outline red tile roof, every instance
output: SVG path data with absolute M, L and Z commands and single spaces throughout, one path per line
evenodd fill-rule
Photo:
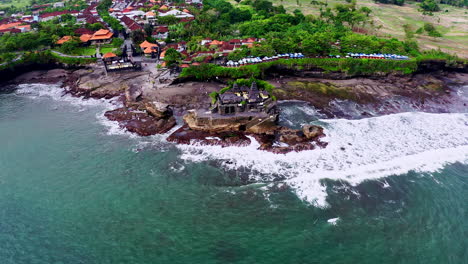
M 76 12 L 68 11 L 64 10 L 66 11 L 59 11 L 47 13 L 44 13 L 40 15 L 40 18 L 55 17 L 67 14 L 78 13 Z
M 93 35 L 90 40 L 103 40 L 112 38 L 113 34 L 113 33 L 108 30 L 102 29 L 100 29 L 100 30 L 93 34 Z
M 111 52 L 107 53 L 103 55 L 104 60 L 106 58 L 110 58 L 117 57 L 117 55 Z
M 89 34 L 89 35 L 93 35 L 95 32 L 86 28 L 79 28 L 75 30 L 74 33 L 78 35 Z
M 84 34 L 80 36 L 81 43 L 82 42 L 88 42 L 92 37 L 92 35 L 90 34 Z
M 71 36 L 65 36 L 63 37 L 56 42 L 56 44 L 61 45 L 64 43 L 69 41 L 73 39 L 72 38 Z

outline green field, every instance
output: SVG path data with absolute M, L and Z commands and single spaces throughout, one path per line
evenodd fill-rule
M 96 48 L 92 47 L 84 47 L 82 48 L 78 48 L 75 53 L 77 53 L 76 55 L 86 56 L 90 56 L 95 55 L 96 51 Z
M 418 11 L 418 7 L 416 3 L 405 4 L 404 6 L 378 4 L 370 0 L 357 0 L 358 7 L 365 6 L 371 9 L 374 23 L 374 26 L 368 26 L 364 28 L 368 33 L 382 37 L 395 37 L 404 41 L 404 32 L 402 27 L 405 23 L 411 25 L 414 31 L 423 26 L 425 22 L 433 23 L 439 31 L 443 34 L 443 38 L 433 38 L 426 35 L 416 35 L 416 39 L 422 49 L 434 49 L 441 48 L 444 52 L 455 53 L 462 57 L 468 58 L 468 13 L 466 9 L 440 4 L 442 11 L 434 13 L 434 16 L 423 15 Z M 289 13 L 297 9 L 301 10 L 304 14 L 319 15 L 319 6 L 311 4 L 311 0 L 270 0 L 276 5 L 283 5 Z M 345 1 L 331 0 L 327 0 L 328 6 L 331 7 L 338 3 L 345 4 Z M 232 4 L 237 5 L 236 1 L 230 0 Z
M 101 47 L 100 50 L 101 53 L 104 54 L 111 52 L 114 52 L 118 49 L 111 47 Z
M 13 7 L 22 8 L 28 6 L 29 6 L 31 1 L 29 0 L 0 0 L 0 9 L 6 7 L 15 6 Z

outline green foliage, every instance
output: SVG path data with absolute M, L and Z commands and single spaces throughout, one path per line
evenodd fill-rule
M 66 42 L 61 45 L 60 50 L 62 53 L 69 54 L 73 54 L 76 49 L 78 48 L 80 43 L 75 39 L 73 39 Z
M 49 34 L 50 33 L 43 31 L 38 32 L 31 32 L 19 34 L 5 34 L 0 37 L 0 53 L 7 52 L 24 51 L 28 51 L 36 49 L 42 47 L 51 45 L 54 41 L 54 37 Z M 58 36 L 55 35 L 55 38 L 58 39 Z
M 451 54 L 446 53 L 441 51 L 442 50 L 436 50 L 432 49 L 432 50 L 422 52 L 422 53 L 415 58 L 419 62 L 427 60 L 437 60 L 456 61 L 465 61 L 466 63 L 466 59 L 464 60 L 460 59 L 458 56 Z
M 173 48 L 169 48 L 166 52 L 164 57 L 164 61 L 165 61 L 168 67 L 172 66 L 177 63 L 182 59 L 182 55 L 178 51 Z
M 345 73 L 350 76 L 369 75 L 373 75 L 377 73 L 392 73 L 409 74 L 413 72 L 417 69 L 417 60 L 385 60 L 363 59 L 334 59 L 308 58 L 306 59 L 282 59 L 274 61 L 252 65 L 249 65 L 236 68 L 228 68 L 217 65 L 209 64 L 203 64 L 199 66 L 194 66 L 184 69 L 181 74 L 181 77 L 191 77 L 200 80 L 208 80 L 219 77 L 234 79 L 247 78 L 263 78 L 266 71 L 273 67 L 279 67 L 284 69 L 301 70 L 307 70 L 319 68 L 327 72 L 340 72 Z
M 340 27 L 348 26 L 352 28 L 359 25 L 362 26 L 366 24 L 371 23 L 372 20 L 369 16 L 371 11 L 369 8 L 365 8 L 357 9 L 356 2 L 352 2 L 351 4 L 338 4 L 333 8 L 328 8 L 324 11 L 322 10 L 320 15 L 328 22 L 333 23 L 336 27 Z
M 219 94 L 223 94 L 231 89 L 236 84 L 239 86 L 245 86 L 250 87 L 254 81 L 255 82 L 256 82 L 259 90 L 263 90 L 267 91 L 271 94 L 275 88 L 275 87 L 266 81 L 254 78 L 250 78 L 248 79 L 240 78 L 242 79 L 237 79 L 229 82 L 229 86 L 223 88 L 218 92 L 212 92 L 210 95 L 213 101 L 213 103 L 216 102 L 216 99 Z
M 227 58 L 229 60 L 237 61 L 248 56 L 249 51 L 245 49 L 238 49 L 233 52 L 230 53 Z
M 240 86 L 245 86 L 250 87 L 254 81 L 255 82 L 256 82 L 259 90 L 265 90 L 271 93 L 275 87 L 266 81 L 254 78 L 250 78 L 248 79 L 237 79 L 234 81 L 230 82 L 230 85 L 227 87 L 222 89 L 220 92 L 220 94 L 222 90 L 227 88 L 231 89 L 232 88 L 234 84 L 236 84 Z
M 110 17 L 109 11 L 108 11 L 112 4 L 112 0 L 104 0 L 102 1 L 101 1 L 97 8 L 97 10 L 101 18 L 108 24 L 109 24 L 114 31 L 120 31 L 124 29 L 119 20 L 111 16 Z
M 119 38 L 113 38 L 112 42 L 112 46 L 116 48 L 120 48 L 123 45 L 124 41 L 123 39 Z
M 88 22 L 85 26 L 86 28 L 91 30 L 93 31 L 97 31 L 104 28 L 104 26 L 100 23 L 88 24 Z
M 424 0 L 423 2 L 419 4 L 420 7 L 422 11 L 433 12 L 441 11 L 440 10 L 440 8 L 437 3 L 433 0 Z
M 437 30 L 433 24 L 426 22 L 423 27 L 425 31 L 426 31 L 429 36 L 434 37 L 442 37 L 442 34 L 438 31 Z
M 232 88 L 232 85 L 221 89 L 219 92 L 219 94 L 223 94 Z
M 96 62 L 96 58 L 76 58 L 62 57 L 55 54 L 48 50 L 43 52 L 28 52 L 24 53 L 21 59 L 17 61 L 13 62 L 0 66 L 0 70 L 8 68 L 14 70 L 17 66 L 24 65 L 40 64 L 61 63 L 71 65 L 83 65 Z
M 209 95 L 212 100 L 212 104 L 215 104 L 217 100 L 217 98 L 219 94 L 218 92 L 214 91 L 213 93 L 212 91 Z
M 131 32 L 130 35 L 131 38 L 134 43 L 141 43 L 146 40 L 144 32 L 140 30 L 136 30 Z
M 398 5 L 402 6 L 404 4 L 405 0 L 373 0 L 377 3 L 390 4 Z
M 403 27 L 405 34 L 406 39 L 412 39 L 414 37 L 414 33 L 412 29 L 411 25 L 407 24 L 404 24 Z
M 177 24 L 179 21 L 179 19 L 172 15 L 170 15 L 166 16 L 158 17 L 158 23 L 164 25 L 170 25 Z
M 95 58 L 79 58 L 63 57 L 51 52 L 48 52 L 48 56 L 52 57 L 55 62 L 64 63 L 64 64 L 73 65 L 84 65 L 96 62 L 97 59 Z

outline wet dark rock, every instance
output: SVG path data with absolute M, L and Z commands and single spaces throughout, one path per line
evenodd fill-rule
M 193 130 L 188 127 L 188 125 L 184 125 L 173 133 L 167 138 L 168 141 L 177 143 L 182 144 L 205 145 L 213 145 L 225 147 L 234 146 L 248 146 L 251 142 L 249 138 L 243 133 L 238 131 L 228 132 L 210 132 L 198 130 Z
M 206 145 L 226 147 L 237 146 L 247 146 L 251 144 L 251 140 L 246 136 L 252 136 L 260 143 L 260 147 L 258 149 L 279 154 L 283 154 L 295 151 L 297 152 L 307 150 L 311 150 L 319 147 L 323 148 L 326 147 L 327 143 L 321 142 L 320 138 L 324 137 L 323 129 L 320 129 L 320 133 L 315 134 L 313 138 L 307 138 L 301 130 L 296 130 L 284 127 L 278 126 L 270 133 L 266 134 L 260 134 L 246 133 L 241 131 L 223 132 L 212 132 L 190 129 L 189 125 L 185 125 L 166 138 L 168 141 L 180 144 L 195 145 Z
M 319 126 L 311 125 L 305 125 L 304 127 L 303 125 L 302 131 L 307 139 L 314 139 L 322 135 L 323 135 L 323 128 Z
M 165 118 L 160 118 L 150 115 L 146 112 L 137 109 L 132 107 L 128 108 L 127 107 L 124 107 L 109 111 L 104 114 L 110 120 L 119 122 L 120 127 L 124 128 L 131 132 L 135 133 L 141 136 L 148 136 L 158 134 L 166 133 L 176 125 L 176 119 L 172 116 Z

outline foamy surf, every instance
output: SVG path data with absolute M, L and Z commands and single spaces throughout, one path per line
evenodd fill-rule
M 326 199 L 327 195 L 325 188 L 321 183 L 320 179 L 344 180 L 354 185 L 366 180 L 407 173 L 408 171 L 431 172 L 441 169 L 445 164 L 457 162 L 468 163 L 468 114 L 434 114 L 414 112 L 382 116 L 358 120 L 335 119 L 331 120 L 319 120 L 325 127 L 326 138 L 323 139 L 330 143 L 326 148 L 280 155 L 258 150 L 258 143 L 254 142 L 249 146 L 224 148 L 217 146 L 192 146 L 182 145 L 178 146 L 182 151 L 182 159 L 193 162 L 199 162 L 209 160 L 218 160 L 224 168 L 233 170 L 249 168 L 252 177 L 256 177 L 260 181 L 269 176 L 272 180 L 280 175 L 296 191 L 297 195 L 306 201 L 321 207 L 327 206 Z
M 18 85 L 15 94 L 28 97 L 33 99 L 44 98 L 49 98 L 59 102 L 65 102 L 70 105 L 77 107 L 77 111 L 81 112 L 91 108 L 99 107 L 99 111 L 96 115 L 96 121 L 106 128 L 105 134 L 110 135 L 124 135 L 130 137 L 136 137 L 135 135 L 121 128 L 118 124 L 118 122 L 108 120 L 104 115 L 106 111 L 121 107 L 121 103 L 112 99 L 102 99 L 90 98 L 84 99 L 79 97 L 75 97 L 69 94 L 66 94 L 65 90 L 61 88 L 59 84 L 22 84 Z M 56 111 L 57 107 L 54 108 Z

